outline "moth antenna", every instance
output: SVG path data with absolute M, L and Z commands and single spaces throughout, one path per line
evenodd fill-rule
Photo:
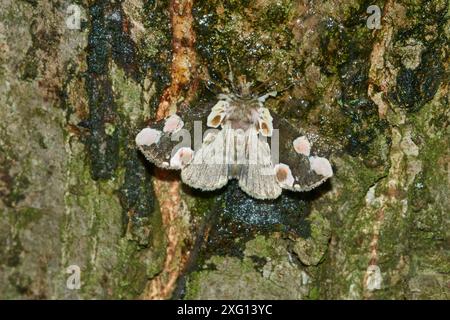
M 275 81 L 268 82 L 270 81 L 268 80 L 264 82 L 263 82 L 255 88 L 255 90 L 258 94 L 258 96 L 266 96 L 270 95 L 271 91 L 276 91 L 274 90 L 270 90 L 278 83 Z M 282 93 L 288 90 L 296 84 L 299 83 L 299 79 L 296 79 L 296 80 L 288 82 L 289 84 L 282 89 L 280 90 L 275 90 L 279 93 Z M 270 79 L 272 75 L 276 70 L 278 66 L 281 63 L 278 60 L 268 73 L 268 75 L 269 79 Z M 264 92 L 260 92 L 257 90 L 264 86 Z M 268 85 L 265 84 L 269 83 Z
M 227 61 L 229 70 L 228 77 L 228 81 L 230 82 L 231 88 L 232 88 L 233 92 L 237 92 L 234 81 L 234 74 L 232 68 L 231 63 L 228 57 L 228 56 L 226 57 Z
M 294 86 L 296 82 L 293 82 L 291 83 L 282 89 L 277 92 L 282 93 L 288 90 Z
M 265 93 L 264 94 L 260 93 L 257 94 L 261 97 L 267 96 L 265 97 L 273 96 L 272 93 L 274 91 L 278 92 L 276 93 L 278 94 L 283 93 L 288 90 L 290 89 L 299 82 L 298 78 L 297 80 L 291 82 L 281 90 L 275 90 L 271 91 L 270 89 L 274 87 L 276 85 L 276 81 L 272 81 L 265 89 Z M 258 89 L 260 86 L 265 84 L 267 82 L 265 82 L 258 86 Z
M 257 86 L 254 89 L 254 90 L 258 96 L 264 95 L 272 88 L 276 85 L 276 81 L 271 81 L 267 80 L 267 81 L 261 83 Z
M 203 67 L 200 67 L 200 73 L 201 75 L 200 80 L 207 90 L 217 96 L 219 93 L 223 93 L 224 91 L 228 91 L 228 87 L 224 88 L 222 83 L 219 82 L 213 78 L 210 74 L 208 69 Z
M 217 95 L 218 92 L 213 88 L 210 86 L 216 87 L 220 87 L 215 82 L 209 79 L 210 80 L 205 81 L 205 85 L 206 89 L 215 95 Z
M 270 95 L 271 91 L 276 91 L 271 89 L 278 83 L 276 81 L 272 80 L 266 80 L 258 85 L 254 90 L 256 91 L 257 95 L 261 97 Z M 267 74 L 268 74 L 268 79 L 270 79 L 272 75 L 275 71 L 279 63 L 278 61 L 271 69 Z M 283 90 L 279 92 L 285 92 L 284 88 Z M 263 88 L 263 91 L 260 91 L 261 88 Z

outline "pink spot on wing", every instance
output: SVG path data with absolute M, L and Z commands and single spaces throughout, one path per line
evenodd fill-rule
M 182 120 L 178 115 L 175 114 L 166 119 L 165 124 L 163 130 L 163 132 L 168 133 L 173 133 L 179 130 L 184 126 L 184 122 Z
M 323 176 L 327 178 L 331 177 L 333 175 L 333 171 L 330 163 L 327 159 L 322 157 L 313 156 L 309 158 L 310 162 L 311 168 L 316 174 Z
M 174 154 L 170 160 L 170 167 L 174 169 L 181 169 L 191 162 L 192 158 L 193 160 L 194 153 L 192 149 L 188 147 L 182 147 Z
M 285 187 L 292 187 L 294 182 L 294 178 L 290 169 L 288 165 L 282 163 L 275 165 L 275 176 L 280 186 Z
M 300 137 L 299 137 L 293 141 L 293 145 L 294 149 L 298 154 L 302 154 L 309 157 L 311 149 L 311 145 L 309 141 L 306 136 L 302 136 Z
M 139 132 L 135 139 L 135 141 L 138 146 L 142 146 L 145 145 L 149 146 L 158 142 L 161 136 L 161 132 L 155 129 L 149 128 L 145 128 Z

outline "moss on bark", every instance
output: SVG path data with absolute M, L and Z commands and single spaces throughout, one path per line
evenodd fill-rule
M 298 127 L 321 134 L 329 144 L 335 177 L 316 191 L 300 195 L 285 194 L 274 203 L 251 200 L 232 183 L 218 192 L 202 193 L 183 187 L 181 197 L 183 213 L 179 221 L 185 233 L 177 251 L 181 262 L 191 252 L 174 298 L 372 299 L 448 299 L 450 295 L 449 103 L 448 96 L 450 8 L 447 1 L 330 1 L 312 4 L 307 1 L 207 1 L 194 1 L 193 13 L 199 69 L 195 77 L 213 81 L 219 87 L 225 87 L 229 60 L 235 74 L 281 91 L 279 96 L 266 104 Z M 0 298 L 138 298 L 155 276 L 164 272 L 168 240 L 153 187 L 154 170 L 134 148 L 134 135 L 154 116 L 163 90 L 169 83 L 172 57 L 169 1 L 75 1 L 82 11 L 81 30 L 69 30 L 65 24 L 66 9 L 73 1 L 46 2 L 4 0 L 0 5 L 0 259 Z M 368 5 L 379 5 L 383 13 L 381 29 L 371 30 L 366 27 Z M 81 289 L 68 290 L 66 267 L 75 264 L 81 268 Z M 214 99 L 204 85 L 200 85 L 192 105 Z

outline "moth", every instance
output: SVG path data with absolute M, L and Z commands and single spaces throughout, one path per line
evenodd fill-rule
M 333 175 L 333 170 L 329 160 L 323 157 L 321 140 L 317 135 L 304 132 L 296 128 L 263 105 L 268 98 L 275 97 L 277 93 L 273 91 L 260 96 L 252 93 L 251 83 L 243 81 L 231 91 L 219 94 L 215 103 L 182 110 L 141 130 L 136 137 L 136 145 L 148 160 L 156 166 L 164 169 L 181 170 L 181 178 L 184 183 L 194 188 L 206 191 L 216 190 L 225 186 L 230 179 L 237 179 L 240 187 L 245 193 L 257 199 L 277 199 L 284 189 L 295 191 L 308 191 L 320 185 Z

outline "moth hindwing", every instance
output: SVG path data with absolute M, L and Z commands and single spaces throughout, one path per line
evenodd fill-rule
M 160 168 L 181 170 L 181 180 L 191 187 L 207 191 L 220 188 L 227 184 L 229 179 L 238 179 L 240 188 L 252 197 L 259 199 L 276 199 L 284 189 L 295 191 L 308 191 L 321 184 L 334 174 L 330 162 L 323 157 L 324 153 L 319 136 L 303 132 L 295 128 L 286 121 L 264 107 L 264 103 L 267 98 L 276 94 L 272 92 L 260 97 L 253 96 L 246 89 L 244 94 L 219 94 L 217 103 L 191 109 L 185 109 L 145 128 L 136 137 L 136 144 L 148 160 Z

